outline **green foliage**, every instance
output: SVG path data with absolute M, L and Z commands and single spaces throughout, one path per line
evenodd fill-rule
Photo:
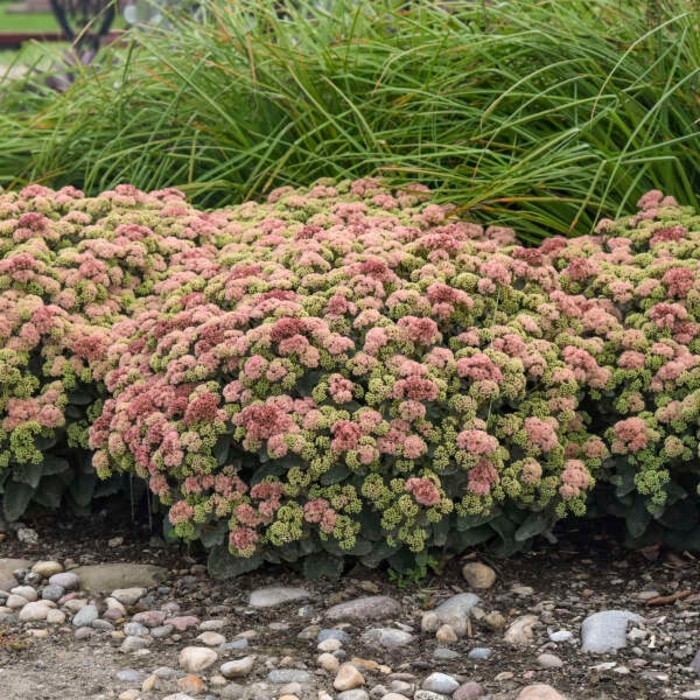
M 320 177 L 363 177 L 374 172 L 399 186 L 418 181 L 433 187 L 437 201 L 452 202 L 463 216 L 516 226 L 521 237 L 535 241 L 550 233 L 589 232 L 600 215 L 614 218 L 632 211 L 634 203 L 646 190 L 657 188 L 697 207 L 700 178 L 697 96 L 700 92 L 700 46 L 697 4 L 682 0 L 650 3 L 612 0 L 561 2 L 486 2 L 417 0 L 410 3 L 340 0 L 331 3 L 242 0 L 234 3 L 203 0 L 201 22 L 186 13 L 162 10 L 173 29 L 137 33 L 128 49 L 115 49 L 100 71 L 86 71 L 66 96 L 26 92 L 32 78 L 3 88 L 1 184 L 11 185 L 31 181 L 77 185 L 94 194 L 126 180 L 145 190 L 177 185 L 202 207 L 239 203 L 279 185 L 308 185 Z

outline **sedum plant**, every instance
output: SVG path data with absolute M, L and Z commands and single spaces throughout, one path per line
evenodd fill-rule
M 254 568 L 264 561 L 300 561 L 307 576 L 338 575 L 348 555 L 373 567 L 386 560 L 398 573 L 424 566 L 435 552 L 455 553 L 485 541 L 503 555 L 528 546 L 534 536 L 548 536 L 561 518 L 609 513 L 625 518 L 631 539 L 700 548 L 698 508 L 698 238 L 700 217 L 655 190 L 642 197 L 635 217 L 600 222 L 596 234 L 578 239 L 552 238 L 534 249 L 521 246 L 511 229 L 461 221 L 450 205 L 437 205 L 423 186 L 391 191 L 373 178 L 274 190 L 266 200 L 205 213 L 194 208 L 174 189 L 145 193 L 125 184 L 91 199 L 71 187 L 57 192 L 38 186 L 0 195 L 0 303 L 3 309 L 0 397 L 0 475 L 5 513 L 17 518 L 31 500 L 53 506 L 80 493 L 86 504 L 96 492 L 96 474 L 114 484 L 124 474 L 141 477 L 168 511 L 167 530 L 211 549 L 211 571 L 222 576 Z

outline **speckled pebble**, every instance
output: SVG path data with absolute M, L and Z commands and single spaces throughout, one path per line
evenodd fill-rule
M 292 682 L 297 682 L 302 684 L 310 682 L 311 676 L 307 671 L 292 669 L 278 669 L 269 672 L 267 678 L 268 682 L 278 685 L 281 685 Z
M 476 647 L 468 652 L 468 658 L 474 660 L 482 660 L 489 659 L 493 653 L 491 649 L 486 647 Z
M 450 675 L 439 672 L 434 672 L 424 679 L 421 685 L 422 689 L 431 691 L 447 695 L 451 695 L 460 685 L 458 681 Z

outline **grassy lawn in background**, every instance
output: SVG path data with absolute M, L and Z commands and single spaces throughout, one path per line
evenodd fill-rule
M 51 31 L 58 31 L 59 27 L 52 13 L 47 13 L 17 14 L 9 12 L 7 3 L 0 3 L 0 32 L 28 32 Z

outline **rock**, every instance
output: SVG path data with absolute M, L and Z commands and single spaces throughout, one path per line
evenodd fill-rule
M 485 624 L 491 629 L 495 631 L 499 631 L 505 628 L 507 622 L 506 619 L 500 612 L 495 611 L 485 615 L 482 619 Z
M 683 692 L 680 697 L 686 700 L 700 700 L 700 689 L 694 690 Z
M 138 689 L 129 689 L 119 694 L 118 700 L 138 700 L 140 694 Z
M 546 684 L 535 684 L 524 687 L 517 696 L 517 700 L 565 700 L 565 698 L 552 687 Z
M 561 630 L 549 634 L 549 639 L 554 642 L 559 643 L 569 641 L 573 638 L 573 633 L 567 630 Z
M 534 588 L 529 586 L 515 585 L 511 587 L 510 591 L 515 594 L 519 596 L 524 596 L 522 597 L 530 596 L 534 594 Z
M 561 667 L 565 664 L 559 657 L 553 654 L 543 653 L 538 656 L 536 660 L 539 666 L 543 668 L 556 668 Z
M 422 689 L 431 691 L 447 695 L 451 695 L 461 684 L 450 675 L 438 672 L 435 672 L 426 677 L 421 685 Z
M 700 649 L 698 651 L 689 665 L 689 668 L 694 671 L 697 676 L 700 676 Z
M 317 650 L 323 652 L 331 652 L 336 651 L 342 647 L 343 645 L 341 641 L 337 639 L 330 638 L 322 641 L 317 644 Z
M 381 700 L 410 700 L 407 696 L 397 693 L 391 692 L 386 694 L 381 697 Z
M 490 588 L 496 582 L 496 573 L 491 567 L 479 562 L 471 562 L 464 565 L 461 573 L 471 588 L 484 590 Z
M 452 660 L 460 657 L 460 653 L 455 650 L 443 647 L 438 647 L 434 649 L 432 654 L 433 658 L 443 660 Z
M 308 683 L 311 679 L 311 675 L 306 671 L 294 669 L 277 669 L 269 672 L 267 678 L 268 682 L 278 685 L 282 685 L 294 682 L 303 684 Z
M 311 596 L 310 592 L 303 588 L 297 587 L 268 587 L 255 590 L 250 593 L 249 602 L 250 607 L 257 608 L 262 608 L 275 607 L 287 603 L 291 601 L 305 599 Z
M 140 683 L 142 678 L 142 673 L 134 669 L 126 669 L 119 671 L 116 675 L 117 680 L 128 683 Z
M 427 690 L 418 690 L 414 693 L 413 700 L 449 700 L 449 696 L 431 691 Z
M 38 601 L 34 602 L 28 603 L 18 612 L 18 620 L 21 622 L 33 622 L 46 620 L 48 614 L 51 609 L 46 601 Z
M 351 636 L 345 630 L 332 628 L 330 629 L 322 629 L 316 634 L 316 639 L 319 643 L 329 639 L 335 639 L 339 641 L 343 644 L 349 643 L 351 640 Z
M 436 632 L 435 637 L 439 642 L 444 643 L 453 643 L 458 641 L 458 637 L 454 630 L 451 626 L 447 624 L 442 624 Z
M 199 628 L 200 632 L 211 631 L 219 631 L 225 627 L 228 621 L 225 619 L 210 619 L 212 620 L 207 620 L 200 623 Z
M 326 652 L 319 655 L 317 662 L 318 666 L 324 670 L 329 673 L 337 673 L 340 663 L 337 657 L 330 653 Z
M 612 652 L 625 647 L 627 643 L 627 628 L 630 622 L 635 623 L 645 620 L 640 616 L 627 610 L 608 610 L 589 615 L 583 622 L 581 627 L 582 651 L 590 653 L 601 654 Z
M 345 691 L 338 694 L 336 700 L 369 700 L 370 696 L 365 690 L 358 688 Z
M 452 700 L 476 700 L 483 696 L 483 689 L 481 685 L 474 681 L 470 681 L 464 683 L 457 688 L 452 695 Z
M 164 696 L 162 700 L 196 700 L 192 696 L 181 692 L 177 692 L 179 693 L 171 694 Z
M 96 606 L 88 604 L 86 605 L 75 614 L 72 620 L 73 627 L 88 627 L 92 625 L 93 621 L 97 620 L 100 615 Z
M 37 574 L 43 578 L 48 579 L 53 575 L 63 572 L 63 567 L 59 562 L 51 560 L 42 560 L 34 564 L 31 568 L 32 572 Z
M 393 628 L 370 628 L 361 635 L 361 642 L 368 646 L 378 645 L 387 648 L 396 648 L 404 646 L 414 641 L 414 636 L 401 630 Z
M 349 690 L 361 686 L 365 684 L 365 678 L 355 666 L 346 663 L 341 665 L 337 672 L 336 677 L 333 683 L 333 687 L 339 691 Z
M 204 688 L 204 682 L 201 677 L 193 674 L 189 674 L 185 676 L 177 679 L 176 684 L 179 690 L 188 693 L 198 694 L 202 692 Z
M 147 589 L 143 587 L 131 587 L 129 588 L 122 588 L 113 590 L 110 597 L 116 600 L 124 606 L 128 607 L 132 606 L 147 594 Z
M 124 625 L 123 630 L 126 635 L 130 636 L 143 637 L 148 636 L 149 632 L 149 628 L 142 625 L 137 622 L 132 621 Z
M 247 675 L 252 671 L 256 657 L 254 655 L 250 655 L 237 660 L 230 661 L 225 663 L 220 666 L 220 673 L 227 679 L 243 677 Z
M 435 632 L 441 625 L 446 624 L 450 626 L 459 637 L 466 634 L 468 617 L 470 612 L 481 600 L 476 595 L 469 593 L 462 593 L 451 597 L 432 610 L 423 614 L 421 622 L 421 629 L 425 632 Z
M 142 625 L 149 628 L 157 627 L 162 625 L 166 618 L 166 613 L 162 611 L 152 610 L 148 610 L 136 614 L 132 616 L 131 621 Z M 125 610 L 122 614 L 126 614 Z M 120 605 L 123 611 L 123 606 Z
M 9 593 L 16 595 L 21 596 L 29 602 L 34 602 L 38 599 L 38 595 L 36 589 L 31 586 L 24 585 L 20 586 L 17 586 L 11 589 Z
M 335 605 L 325 611 L 325 618 L 336 622 L 343 620 L 361 623 L 369 621 L 398 617 L 401 613 L 401 606 L 399 602 L 389 596 L 366 596 Z
M 204 647 L 189 646 L 182 649 L 179 655 L 179 665 L 186 671 L 192 673 L 196 673 L 209 667 L 217 661 L 218 655 L 214 650 Z
M 77 574 L 71 571 L 72 572 L 62 572 L 52 575 L 49 579 L 49 584 L 59 586 L 66 590 L 75 590 L 80 588 L 81 580 Z
M 141 637 L 135 637 L 126 637 L 120 646 L 120 650 L 125 653 L 135 652 L 143 649 L 150 645 L 151 641 L 149 639 Z
M 46 615 L 46 622 L 49 624 L 63 624 L 66 619 L 66 614 L 60 610 L 54 609 L 49 609 Z
M 178 616 L 167 618 L 164 622 L 164 624 L 173 627 L 179 631 L 184 631 L 190 627 L 196 626 L 200 624 L 200 619 L 194 616 Z
M 504 634 L 504 640 L 509 643 L 518 646 L 526 645 L 533 641 L 534 636 L 533 627 L 538 621 L 538 617 L 530 614 L 518 617 L 509 627 Z
M 199 634 L 195 640 L 207 646 L 219 646 L 226 642 L 226 637 L 219 633 L 211 631 L 206 631 Z
M 155 587 L 167 578 L 167 570 L 158 566 L 123 562 L 84 566 L 74 569 L 72 573 L 80 578 L 83 589 L 89 592 L 104 592 L 119 589 L 139 587 L 148 588 Z
M 12 610 L 17 610 L 22 608 L 27 605 L 30 601 L 20 595 L 14 594 L 10 594 L 5 602 L 6 607 Z
M 3 584 L 0 588 L 10 588 L 17 584 L 19 581 L 14 575 L 14 571 L 18 570 L 27 569 L 32 566 L 32 562 L 28 560 L 22 559 L 0 558 L 0 580 Z M 5 582 L 9 582 L 11 584 L 6 586 Z
M 19 527 L 16 532 L 17 539 L 23 544 L 28 545 L 34 545 L 38 544 L 39 540 L 38 533 L 34 529 L 26 527 Z
M 474 660 L 484 660 L 490 658 L 492 654 L 492 650 L 490 648 L 482 647 L 474 647 L 468 654 L 468 658 Z
M 62 598 L 65 593 L 65 589 L 63 587 L 56 585 L 50 585 L 45 586 L 42 590 L 42 599 L 51 601 L 56 602 Z

